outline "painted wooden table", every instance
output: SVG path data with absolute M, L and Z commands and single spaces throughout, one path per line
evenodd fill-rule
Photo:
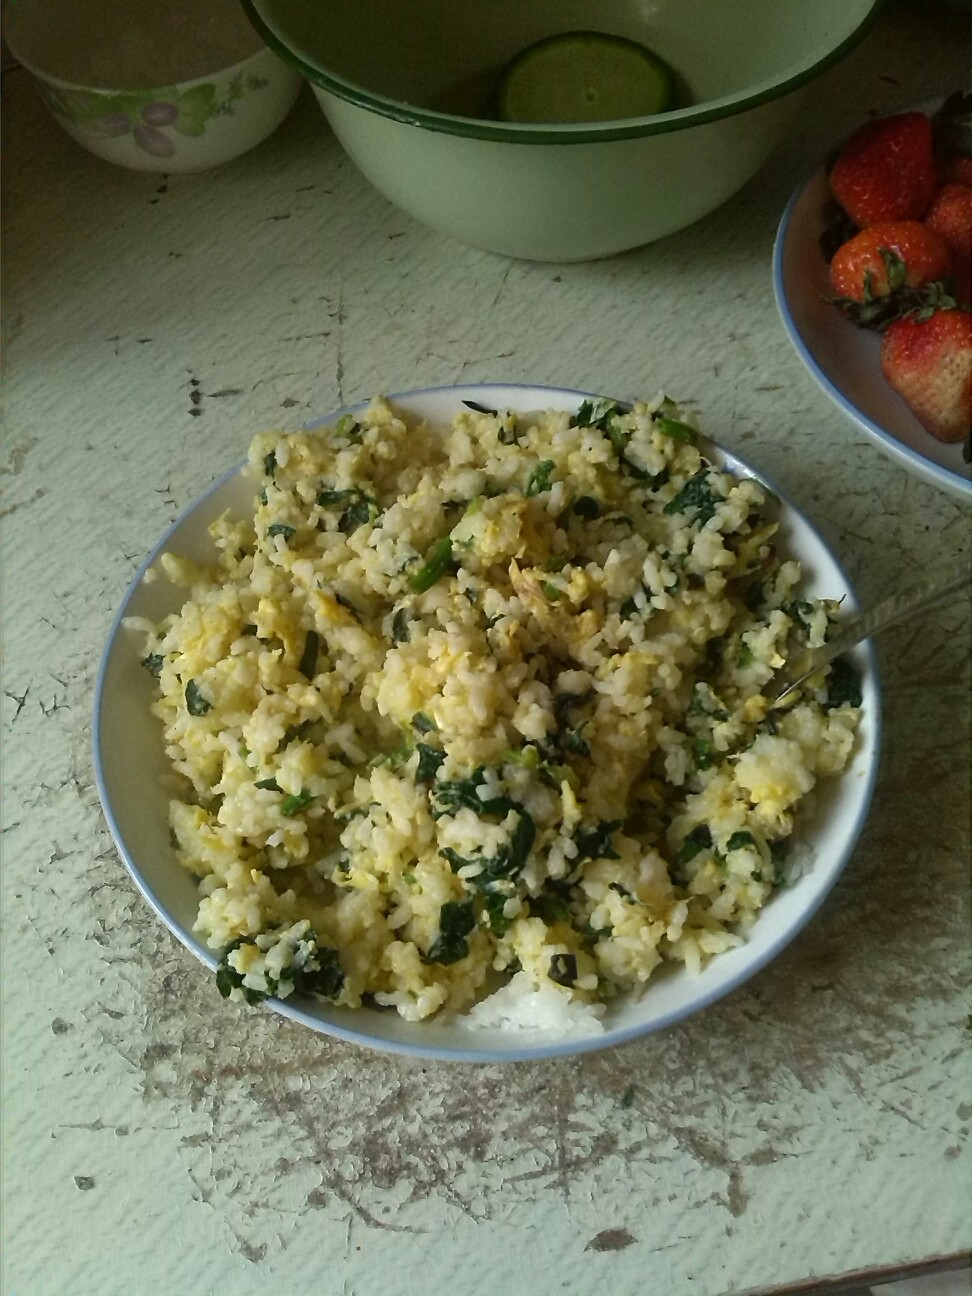
M 267 426 L 289 427 L 370 393 L 465 380 L 539 381 L 631 395 L 664 389 L 697 408 L 707 429 L 777 480 L 817 522 L 869 599 L 969 543 L 969 510 L 908 474 L 858 435 L 809 380 L 779 327 L 770 290 L 769 249 L 784 200 L 813 155 L 862 116 L 957 84 L 970 61 L 970 31 L 957 10 L 893 3 L 861 47 L 821 82 L 783 152 L 721 212 L 662 243 L 601 263 L 565 266 L 516 263 L 458 245 L 414 224 L 375 195 L 341 153 L 308 95 L 273 139 L 214 174 L 163 179 L 115 170 L 78 150 L 44 114 L 22 70 L 5 77 L 5 424 L 3 458 L 3 982 L 4 1296 L 178 1293 L 188 1296 L 368 1296 L 468 1292 L 699 1296 L 772 1290 L 968 1258 L 970 1197 L 968 605 L 952 604 L 890 634 L 879 645 L 886 689 L 886 745 L 879 789 L 861 846 L 822 912 L 779 960 L 730 998 L 682 1025 L 618 1051 L 514 1069 L 413 1063 L 328 1041 L 266 1013 L 223 1006 L 206 971 L 154 920 L 116 857 L 99 809 L 90 759 L 92 685 L 108 625 L 138 562 L 180 510 Z

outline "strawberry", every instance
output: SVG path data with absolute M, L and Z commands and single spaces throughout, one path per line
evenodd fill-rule
M 881 221 L 920 219 L 930 203 L 937 184 L 931 122 L 922 112 L 908 112 L 869 122 L 855 132 L 841 151 L 830 173 L 830 185 L 833 195 L 858 226 L 862 227 Z
M 961 154 L 954 154 L 943 161 L 940 167 L 941 179 L 946 184 L 952 183 L 972 187 L 972 156 Z
M 881 365 L 885 378 L 898 394 L 902 396 L 927 431 L 942 442 L 957 443 L 969 437 L 972 420 L 972 314 L 963 309 L 936 310 L 924 317 L 921 312 L 890 324 L 882 340 Z
M 870 225 L 843 244 L 836 252 L 830 264 L 830 280 L 836 301 L 855 322 L 867 327 L 881 327 L 922 303 L 922 297 L 915 291 L 947 276 L 950 266 L 949 250 L 942 238 L 918 221 L 889 221 Z
M 937 234 L 948 247 L 951 258 L 951 268 L 959 301 L 969 303 L 972 274 L 972 189 L 958 184 L 946 184 L 935 195 L 924 222 L 928 229 Z

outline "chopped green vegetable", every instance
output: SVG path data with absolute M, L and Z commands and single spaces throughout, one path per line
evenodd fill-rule
M 579 863 L 588 859 L 616 859 L 621 858 L 611 845 L 611 838 L 615 830 L 622 826 L 623 820 L 601 821 L 593 827 L 580 829 L 574 837 L 578 850 L 574 863 Z
M 553 894 L 542 894 L 529 899 L 529 909 L 531 916 L 539 917 L 548 926 L 563 922 L 570 922 L 571 912 L 566 901 L 563 897 Z
M 296 739 L 303 739 L 312 733 L 316 726 L 322 725 L 322 720 L 310 718 L 292 726 L 287 726 L 280 744 L 282 748 Z M 316 740 L 320 741 L 321 733 Z
M 389 752 L 381 753 L 371 758 L 368 763 L 370 768 L 385 767 L 396 770 L 410 758 L 413 750 L 407 740 L 401 743 L 397 748 Z
M 470 409 L 476 412 L 494 417 L 498 416 L 498 411 L 490 408 L 475 401 L 463 399 L 461 403 Z
M 226 963 L 220 962 L 216 970 L 216 984 L 218 992 L 222 998 L 228 999 L 233 989 L 242 987 L 242 976 Z
M 503 890 L 503 884 L 518 876 L 525 864 L 534 843 L 536 832 L 534 821 L 527 811 L 516 803 L 509 802 L 519 815 L 517 826 L 513 832 L 507 846 L 493 856 L 475 855 L 471 857 L 463 857 L 450 847 L 443 848 L 440 853 L 449 863 L 454 873 L 475 864 L 479 870 L 476 875 L 468 879 L 468 884 L 485 893 Z
M 324 488 L 318 493 L 316 501 L 320 507 L 330 507 L 336 504 L 343 503 L 357 495 L 357 488 L 343 489 L 336 489 Z
M 318 946 L 315 953 L 305 966 L 295 974 L 294 983 L 297 992 L 319 996 L 331 1000 L 337 999 L 344 986 L 344 974 L 337 951 L 329 947 Z M 311 962 L 317 962 L 317 967 L 310 967 Z
M 573 503 L 570 511 L 585 520 L 595 520 L 601 515 L 601 507 L 599 503 L 594 497 L 585 495 L 577 498 Z
M 313 680 L 316 673 L 320 644 L 320 638 L 317 632 L 311 630 L 306 633 L 304 646 L 298 667 L 299 671 L 309 680 Z
M 676 865 L 683 865 L 695 857 L 698 853 L 712 845 L 711 833 L 707 825 L 699 825 L 686 836 L 678 850 L 676 857 Z
M 500 893 L 489 893 L 483 897 L 484 909 L 490 930 L 494 935 L 502 937 L 509 930 L 510 922 L 503 911 L 508 897 Z
M 556 465 L 553 460 L 543 460 L 532 470 L 524 492 L 527 497 L 532 497 L 549 490 L 551 482 L 551 476 Z
M 585 757 L 591 756 L 590 747 L 582 735 L 583 724 L 574 729 L 568 731 L 562 740 L 562 746 L 565 751 Z
M 254 786 L 259 789 L 272 791 L 278 793 L 282 791 L 275 778 L 271 777 L 266 779 L 260 780 L 255 782 Z
M 571 710 L 585 706 L 594 696 L 593 689 L 582 695 L 562 693 L 553 695 L 553 708 L 556 725 L 555 731 L 542 745 L 544 755 L 550 760 L 556 763 L 566 763 L 570 755 L 590 756 L 590 749 L 582 734 L 586 721 L 582 721 L 580 725 L 573 724 Z
M 269 526 L 267 533 L 269 537 L 273 537 L 280 536 L 288 541 L 295 533 L 296 528 L 290 525 L 283 523 L 274 523 Z
M 435 780 L 438 770 L 445 759 L 445 754 L 426 744 L 418 743 L 417 748 L 419 759 L 416 775 L 416 782 L 423 783 L 431 783 Z
M 266 476 L 273 478 L 277 465 L 275 451 L 271 451 L 263 458 L 263 469 Z
M 619 468 L 630 475 L 635 481 L 652 484 L 656 484 L 656 480 L 644 468 L 637 464 L 628 457 L 626 447 L 631 436 L 618 423 L 615 418 L 611 417 L 597 424 L 609 439 L 617 455 Z
M 315 934 L 310 930 L 294 951 L 294 962 L 281 970 L 279 976 L 274 976 L 269 970 L 263 973 L 268 988 L 264 991 L 255 990 L 244 985 L 244 976 L 229 964 L 229 955 L 241 946 L 256 944 L 252 938 L 242 937 L 230 944 L 223 952 L 216 971 L 217 989 L 222 998 L 229 998 L 233 991 L 240 989 L 247 1004 L 256 1004 L 275 994 L 281 982 L 291 982 L 298 993 L 315 995 L 334 1000 L 339 996 L 344 984 L 344 976 L 337 951 L 329 947 L 319 945 Z
M 689 479 L 678 493 L 663 507 L 663 512 L 667 514 L 690 512 L 694 514 L 694 519 L 699 527 L 713 517 L 717 506 L 721 501 L 720 497 L 714 493 L 709 482 L 710 467 L 704 465 Z
M 244 944 L 254 943 L 241 936 L 224 949 L 216 970 L 216 984 L 218 992 L 222 998 L 227 999 L 236 988 L 241 990 L 245 1001 L 251 1005 L 258 1003 L 267 997 L 267 993 L 256 991 L 243 985 L 243 975 L 230 965 L 228 961 L 229 955 Z
M 334 590 L 331 592 L 336 602 L 354 615 L 356 619 L 360 619 L 360 614 L 356 606 L 346 597 L 338 591 Z
M 754 659 L 754 655 L 751 646 L 745 642 L 741 644 L 736 661 L 737 668 L 745 668 L 751 665 Z
M 563 776 L 563 771 L 543 758 L 538 747 L 532 743 L 527 743 L 520 751 L 510 750 L 503 753 L 503 762 L 512 765 L 535 770 L 543 783 L 555 789 L 559 789 Z
M 613 418 L 606 425 L 604 429 L 619 458 L 623 460 L 629 436 Z
M 702 737 L 695 737 L 693 744 L 693 756 L 695 765 L 698 770 L 704 770 L 710 768 L 714 762 L 715 758 L 713 743 L 709 739 Z
M 815 610 L 813 604 L 805 600 L 794 599 L 784 606 L 783 610 L 808 629 Z
M 861 675 L 855 666 L 845 657 L 839 657 L 832 664 L 828 680 L 827 701 L 828 708 L 835 708 L 847 705 L 858 708 L 862 702 L 862 694 Z
M 577 979 L 577 964 L 576 955 L 558 953 L 551 956 L 548 972 L 549 979 L 563 987 L 573 987 Z
M 526 862 L 534 843 L 536 835 L 536 830 L 534 822 L 530 814 L 517 803 L 513 804 L 519 816 L 519 820 L 510 839 L 509 850 L 509 856 L 511 864 L 518 873 Z
M 399 608 L 394 614 L 392 621 L 392 637 L 395 642 L 407 642 L 410 636 L 409 625 L 409 616 L 406 608 Z
M 789 878 L 787 863 L 790 844 L 786 839 L 770 841 L 769 847 L 774 867 L 774 871 L 770 880 L 773 887 L 777 888 L 787 885 Z
M 427 553 L 424 565 L 413 575 L 409 578 L 409 585 L 414 592 L 423 593 L 430 589 L 445 573 L 452 558 L 452 542 L 450 537 L 444 537 L 433 545 Z
M 446 814 L 455 814 L 461 808 L 471 808 L 479 814 L 486 814 L 504 818 L 513 810 L 523 818 L 531 818 L 519 804 L 507 796 L 483 799 L 478 796 L 478 789 L 485 780 L 484 767 L 478 767 L 469 779 L 438 782 L 431 794 L 435 803 L 432 810 L 433 818 L 437 819 Z
M 372 503 L 366 496 L 360 495 L 342 514 L 338 523 L 338 529 L 345 534 L 351 534 L 361 526 L 366 524 L 373 520 Z
M 704 685 L 698 683 L 694 686 L 691 699 L 685 714 L 688 716 L 700 715 L 709 713 L 706 704 L 706 699 L 704 691 Z
M 317 504 L 324 509 L 340 505 L 346 505 L 338 521 L 338 529 L 345 534 L 351 534 L 360 526 L 375 520 L 380 514 L 375 500 L 359 488 L 335 489 L 324 487 L 319 492 L 316 499 Z
M 726 845 L 727 852 L 752 846 L 755 847 L 756 843 L 752 834 L 747 831 L 741 830 L 733 833 L 729 838 Z
M 653 419 L 656 428 L 665 435 L 677 440 L 692 444 L 697 440 L 696 430 L 684 423 L 659 414 L 654 414 Z
M 549 601 L 555 601 L 561 598 L 566 593 L 562 589 L 550 582 L 546 581 L 541 583 L 542 591 Z
M 185 700 L 188 713 L 194 716 L 201 716 L 212 710 L 212 704 L 201 692 L 194 679 L 190 679 L 185 686 Z
M 438 731 L 438 727 L 432 719 L 422 712 L 416 712 L 412 717 L 411 723 L 413 728 L 419 733 L 424 734 Z
M 141 664 L 155 677 L 159 679 L 164 662 L 164 658 L 162 654 L 153 652 L 143 658 Z
M 439 934 L 422 961 L 427 963 L 452 964 L 467 956 L 469 952 L 469 946 L 466 937 L 475 929 L 475 917 L 472 899 L 464 901 L 449 901 L 442 905 L 439 918 Z
M 281 812 L 284 816 L 290 816 L 308 804 L 314 799 L 313 794 L 303 789 L 300 793 L 286 796 L 280 806 Z
M 351 437 L 360 432 L 360 429 L 354 417 L 350 414 L 345 414 L 339 418 L 333 429 L 337 435 Z
M 452 872 L 458 874 L 461 869 L 474 865 L 481 866 L 494 858 L 477 855 L 467 857 L 460 855 L 454 848 L 444 847 L 438 852 L 450 865 Z
M 596 398 L 583 401 L 579 408 L 577 413 L 570 421 L 571 427 L 596 427 L 603 431 L 606 430 L 607 421 L 615 414 L 621 411 L 617 402 L 608 398 Z
M 434 819 L 446 814 L 456 814 L 460 808 L 469 808 L 481 813 L 484 803 L 477 794 L 477 789 L 485 780 L 484 767 L 480 767 L 467 779 L 438 782 L 431 795 L 434 801 L 432 812 Z M 511 808 L 513 802 L 507 802 Z

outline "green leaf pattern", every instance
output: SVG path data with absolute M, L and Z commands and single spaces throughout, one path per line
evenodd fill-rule
M 131 134 L 137 146 L 145 152 L 162 157 L 173 156 L 177 148 L 177 137 L 196 138 L 202 136 L 213 118 L 234 114 L 238 102 L 247 95 L 267 89 L 268 78 L 240 73 L 233 78 L 220 99 L 215 83 L 197 84 L 182 92 L 175 86 L 132 92 L 113 92 L 64 89 L 43 85 L 40 89 L 47 106 L 57 116 L 97 138 L 116 138 Z

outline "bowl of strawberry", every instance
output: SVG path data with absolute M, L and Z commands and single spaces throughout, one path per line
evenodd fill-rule
M 780 222 L 774 250 L 774 290 L 785 329 L 812 376 L 854 423 L 882 448 L 927 480 L 972 500 L 972 304 L 972 95 L 954 94 L 940 104 L 926 105 L 870 121 L 858 128 L 794 193 Z

